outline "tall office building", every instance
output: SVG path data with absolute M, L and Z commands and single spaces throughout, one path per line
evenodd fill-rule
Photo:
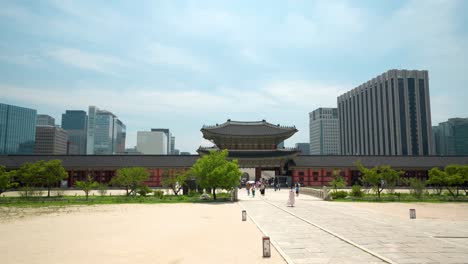
M 98 155 L 123 153 L 125 149 L 126 126 L 112 113 L 105 110 L 101 110 L 94 106 L 90 106 L 88 113 L 87 138 L 87 144 L 86 153 L 89 154 L 99 154 Z
M 439 125 L 433 127 L 434 145 L 435 151 L 437 155 L 468 155 L 468 118 L 452 118 L 445 122 L 439 123 Z
M 55 126 L 45 125 L 43 126 L 37 126 L 36 129 L 35 145 L 35 149 L 34 153 L 37 154 L 59 155 L 63 155 L 67 154 L 67 149 L 68 135 L 66 131 L 61 128 Z
M 165 128 L 154 128 L 150 130 L 153 132 L 161 132 L 165 133 L 165 134 L 167 138 L 167 144 L 166 142 L 167 148 L 167 154 L 170 154 L 171 152 L 171 147 L 172 135 L 169 129 Z
M 433 154 L 431 128 L 431 116 L 429 94 L 429 80 L 427 71 L 407 70 L 390 70 L 338 97 L 338 109 L 340 124 L 341 153 L 347 155 L 429 155 Z
M 319 108 L 309 113 L 309 121 L 310 143 L 310 155 L 336 155 L 340 153 L 339 145 L 339 125 L 337 108 Z
M 36 126 L 55 126 L 55 119 L 52 117 L 48 115 L 40 114 L 38 114 L 36 120 Z
M 68 154 L 86 154 L 87 127 L 87 115 L 85 111 L 79 110 L 67 110 L 62 116 L 62 121 L 61 125 L 62 129 L 66 130 L 68 134 Z
M 26 108 L 5 104 L 0 103 L 0 154 L 33 154 L 34 152 L 36 128 L 36 120 L 37 110 Z
M 300 155 L 310 155 L 310 144 L 308 143 L 296 143 L 294 147 L 300 151 Z
M 174 155 L 175 153 L 175 137 L 173 136 L 171 136 L 170 149 L 170 153 L 168 154 Z
M 137 134 L 137 147 L 136 145 L 137 150 L 143 154 L 148 155 L 168 155 L 168 150 L 167 146 L 168 142 L 166 133 L 161 131 L 138 131 Z

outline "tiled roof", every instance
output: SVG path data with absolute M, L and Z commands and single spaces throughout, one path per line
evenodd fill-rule
M 294 162 L 296 167 L 355 167 L 357 161 L 361 161 L 365 167 L 369 167 L 387 165 L 397 168 L 419 168 L 426 169 L 436 167 L 444 167 L 451 164 L 461 164 L 468 165 L 468 156 L 333 156 L 305 155 L 303 156 L 298 156 L 294 157 Z
M 294 127 L 288 127 L 284 126 L 276 125 L 269 123 L 264 120 L 260 121 L 247 122 L 239 121 L 233 121 L 229 120 L 223 124 L 212 126 L 203 126 L 202 131 L 208 131 L 212 133 L 218 134 L 238 136 L 252 136 L 273 135 L 277 135 L 286 133 L 291 132 L 297 132 L 297 129 Z
M 17 168 L 26 162 L 35 162 L 41 160 L 48 160 L 57 159 L 62 160 L 62 164 L 66 169 L 83 168 L 106 168 L 111 169 L 115 168 L 139 166 L 149 168 L 164 168 L 191 167 L 199 157 L 198 155 L 116 155 L 2 155 L 0 158 L 0 165 L 4 165 L 8 168 Z

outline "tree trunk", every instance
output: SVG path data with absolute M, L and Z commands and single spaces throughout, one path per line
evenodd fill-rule
M 88 199 L 89 192 L 85 192 L 86 198 L 87 201 Z
M 126 190 L 126 196 L 129 196 L 129 189 L 127 185 Z
M 213 197 L 215 201 L 216 199 L 216 188 L 213 188 Z

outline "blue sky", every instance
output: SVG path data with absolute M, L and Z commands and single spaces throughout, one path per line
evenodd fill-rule
M 235 120 L 266 120 L 276 124 L 295 125 L 300 131 L 286 142 L 287 146 L 309 141 L 308 113 L 319 107 L 336 107 L 337 96 L 390 69 L 424 69 L 429 71 L 432 119 L 434 125 L 453 117 L 467 117 L 468 81 L 468 1 L 384 1 L 90 1 L 0 1 L 0 102 L 38 109 L 39 113 L 52 115 L 60 123 L 61 114 L 67 109 L 87 109 L 90 104 L 114 112 L 127 125 L 127 147 L 136 145 L 136 131 L 159 127 L 170 128 L 176 138 L 176 148 L 194 153 L 197 147 L 204 143 L 200 130 L 201 126 L 225 122 L 229 118 Z

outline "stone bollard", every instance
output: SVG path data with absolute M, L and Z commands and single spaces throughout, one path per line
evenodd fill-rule
M 270 238 L 266 236 L 265 235 L 262 239 L 263 245 L 263 257 L 271 257 L 270 240 Z
M 410 219 L 416 219 L 416 210 L 414 209 L 409 209 Z
M 246 210 L 243 210 L 242 213 L 242 221 L 246 221 L 246 217 L 247 215 Z

